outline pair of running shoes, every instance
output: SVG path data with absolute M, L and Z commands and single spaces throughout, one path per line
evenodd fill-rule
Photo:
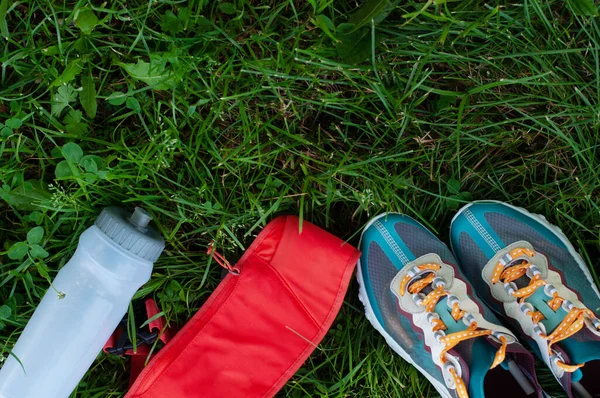
M 600 321 L 596 315 L 600 305 L 600 294 L 586 265 L 563 233 L 543 217 L 503 202 L 473 202 L 461 209 L 452 221 L 450 229 L 451 250 L 420 223 L 406 215 L 387 213 L 374 218 L 365 226 L 361 239 L 361 255 L 357 275 L 360 286 L 360 298 L 364 305 L 367 318 L 396 353 L 423 373 L 443 398 L 522 397 L 546 397 L 536 378 L 533 355 L 522 344 L 526 342 L 534 353 L 547 365 L 569 397 L 600 397 Z

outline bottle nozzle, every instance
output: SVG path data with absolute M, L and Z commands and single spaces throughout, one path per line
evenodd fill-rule
M 134 211 L 130 217 L 129 216 L 129 221 L 136 227 L 143 230 L 145 229 L 152 219 L 152 217 L 142 208 L 136 207 Z

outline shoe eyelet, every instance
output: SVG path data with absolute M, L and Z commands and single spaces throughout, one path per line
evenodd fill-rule
M 470 326 L 474 323 L 476 323 L 476 319 L 475 318 L 472 314 L 468 313 L 467 313 L 462 317 L 463 322 L 466 326 Z
M 419 266 L 414 266 L 414 267 L 410 269 L 407 273 L 407 274 L 411 279 L 415 277 L 420 273 L 423 272 L 417 267 Z
M 422 306 L 423 306 L 423 300 L 425 299 L 425 295 L 421 293 L 416 293 L 412 295 L 413 300 L 417 305 Z
M 503 285 L 506 291 L 509 295 L 513 295 L 514 292 L 518 289 L 515 283 L 513 282 L 508 282 L 510 283 L 506 283 Z
M 439 315 L 436 313 L 431 312 L 427 313 L 427 319 L 428 323 L 432 325 L 433 324 L 433 320 L 436 319 L 438 320 L 441 319 Z
M 505 268 L 511 261 L 512 263 L 513 259 L 510 253 L 505 253 L 499 260 L 499 261 Z
M 544 325 L 540 322 L 539 322 L 535 324 L 534 323 L 533 330 L 536 334 L 540 336 L 544 336 L 546 334 L 546 330 Z
M 537 275 L 541 275 L 541 272 L 537 266 L 533 264 L 531 264 L 527 270 L 526 273 L 527 276 L 531 279 Z
M 520 307 L 521 311 L 524 315 L 528 315 L 531 311 L 531 313 L 535 312 L 533 305 L 529 303 L 525 302 L 524 302 L 520 304 Z
M 559 378 L 563 376 L 565 371 L 559 366 L 558 366 L 557 362 L 560 361 L 564 363 L 564 359 L 561 353 L 557 351 L 554 350 L 553 349 L 549 358 L 551 366 L 551 369 L 554 374 L 559 377 Z
M 575 306 L 572 302 L 566 299 L 562 302 L 561 308 L 562 307 L 566 312 L 570 312 Z
M 551 284 L 549 283 L 545 285 L 543 289 L 544 293 L 549 297 L 553 297 L 555 292 L 556 293 L 559 291 Z
M 435 341 L 441 342 L 441 339 L 446 336 L 446 333 L 440 330 L 433 332 L 433 337 L 437 340 Z
M 447 306 L 450 308 L 452 308 L 455 303 L 460 303 L 458 297 L 452 294 L 451 294 L 447 296 Z
M 492 331 L 492 333 L 489 337 L 497 343 L 502 344 L 502 342 L 499 337 L 504 337 L 508 345 L 517 342 L 516 338 L 509 334 L 499 331 Z
M 442 367 L 442 371 L 445 383 L 448 388 L 452 390 L 456 390 L 456 384 L 450 372 L 453 368 L 459 378 L 462 378 L 462 370 L 460 364 L 456 358 L 446 355 L 446 361 Z
M 437 276 L 431 281 L 432 285 L 436 288 L 440 286 L 444 287 L 445 285 L 446 287 L 446 283 L 442 277 Z

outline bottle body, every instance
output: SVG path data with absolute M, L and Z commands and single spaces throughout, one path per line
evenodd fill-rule
M 75 388 L 123 317 L 134 294 L 151 276 L 152 262 L 132 254 L 114 242 L 95 226 L 91 226 L 81 236 L 75 254 L 60 271 L 53 282 L 54 288 L 48 290 L 31 318 L 12 351 L 21 364 L 12 356 L 8 357 L 0 372 L 0 398 L 67 398 Z

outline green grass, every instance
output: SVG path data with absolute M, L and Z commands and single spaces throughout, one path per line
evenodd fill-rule
M 136 296 L 155 296 L 170 322 L 181 325 L 195 313 L 220 281 L 220 267 L 207 261 L 206 246 L 213 238 L 229 260 L 236 260 L 268 220 L 279 214 L 296 214 L 357 245 L 359 230 L 370 217 L 384 211 L 401 211 L 418 219 L 447 241 L 449 221 L 459 206 L 471 199 L 502 199 L 542 214 L 562 228 L 584 255 L 598 283 L 600 129 L 600 28 L 597 18 L 575 16 L 563 1 L 504 2 L 496 8 L 476 0 L 458 0 L 430 6 L 411 21 L 408 14 L 421 10 L 425 2 L 403 1 L 384 21 L 368 29 L 375 51 L 361 64 L 344 64 L 330 36 L 315 24 L 318 13 L 329 17 L 336 26 L 346 21 L 360 3 L 343 1 L 194 1 L 185 12 L 183 1 L 115 1 L 92 9 L 100 21 L 89 34 L 89 11 L 80 12 L 86 2 L 0 1 L 0 121 L 13 125 L 0 139 L 2 200 L 0 204 L 0 300 L 4 303 L 0 346 L 11 347 L 49 285 L 46 272 L 51 279 L 73 253 L 80 234 L 106 205 L 143 206 L 151 212 L 168 243 L 150 281 Z M 398 359 L 364 317 L 354 280 L 336 322 L 315 353 L 282 390 L 281 396 L 364 397 L 427 397 L 435 392 L 413 367 Z M 73 395 L 79 397 L 121 397 L 127 389 L 127 361 L 101 355 Z M 21 260 L 11 260 L 6 252 L 38 224 L 45 230 L 41 245 L 50 255 L 42 262 L 30 254 Z M 539 366 L 539 375 L 550 392 L 561 394 L 549 373 Z M 79 154 L 61 150 L 66 143 L 76 143 L 89 157 L 78 165 Z M 142 76 L 137 60 L 151 61 L 156 68 Z M 17 193 L 46 199 L 38 209 L 29 206 L 30 198 Z M 97 93 L 97 110 L 92 109 L 94 89 Z M 41 179 L 46 185 L 24 183 Z

